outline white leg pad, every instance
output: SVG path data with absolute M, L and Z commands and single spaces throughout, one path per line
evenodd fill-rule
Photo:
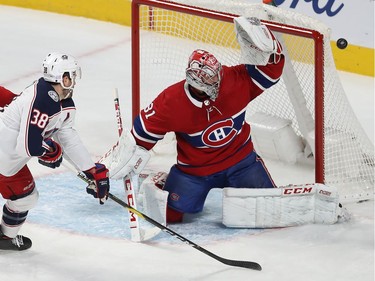
M 142 200 L 144 213 L 148 216 L 160 223 L 166 226 L 166 216 L 168 192 L 161 189 L 157 186 L 163 185 L 167 176 L 166 173 L 161 172 L 159 173 L 151 173 L 142 183 L 139 192 L 141 196 L 139 196 Z
M 313 223 L 332 224 L 336 222 L 341 213 L 341 209 L 339 206 L 339 197 L 336 188 L 326 186 L 322 184 L 307 184 L 305 185 L 291 186 L 276 188 L 256 189 L 251 188 L 223 188 L 223 224 L 228 227 L 251 228 L 268 228 L 292 226 Z

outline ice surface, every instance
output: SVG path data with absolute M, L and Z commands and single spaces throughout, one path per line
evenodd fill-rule
M 0 252 L 0 279 L 12 281 L 129 280 L 174 280 L 212 280 L 323 281 L 374 281 L 374 202 L 353 203 L 346 206 L 353 215 L 351 222 L 329 225 L 312 225 L 270 230 L 226 229 L 221 224 L 220 191 L 216 190 L 210 193 L 203 213 L 196 216 L 188 216 L 184 224 L 168 226 L 180 234 L 212 252 L 225 258 L 260 262 L 264 270 L 260 272 L 226 266 L 165 233 L 161 233 L 148 243 L 134 243 L 129 240 L 129 231 L 127 227 L 127 211 L 110 200 L 103 206 L 84 192 L 85 184 L 64 168 L 54 171 L 31 161 L 30 168 L 35 176 L 40 195 L 39 204 L 32 210 L 20 233 L 33 239 L 33 248 L 23 252 Z M 40 76 L 41 61 L 49 51 L 63 51 L 74 55 L 78 58 L 83 70 L 82 80 L 78 82 L 74 98 L 78 109 L 76 127 L 94 159 L 103 154 L 118 139 L 112 93 L 116 86 L 119 90 L 124 126 L 129 127 L 131 118 L 130 93 L 130 29 L 123 26 L 86 19 L 5 6 L 0 6 L 0 84 L 18 93 Z M 370 138 L 374 142 L 374 79 L 347 73 L 339 73 L 351 103 Z M 267 164 L 278 184 L 313 181 L 313 171 L 307 167 L 293 167 L 268 160 Z M 160 167 L 161 159 L 150 162 L 150 168 L 157 167 L 167 170 L 171 162 L 164 161 Z M 121 182 L 113 182 L 111 192 L 121 197 L 123 193 Z

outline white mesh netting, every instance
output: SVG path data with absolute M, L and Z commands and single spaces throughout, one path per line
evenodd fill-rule
M 319 21 L 297 13 L 261 4 L 251 4 L 243 0 L 215 0 L 181 0 L 176 2 L 231 14 L 256 17 L 269 21 L 315 30 L 324 35 L 324 137 L 324 175 L 326 184 L 337 186 L 343 199 L 358 200 L 373 198 L 374 190 L 374 146 L 366 135 L 351 108 L 339 79 L 335 66 L 330 45 L 330 30 Z M 188 57 L 195 48 L 203 48 L 213 53 L 224 65 L 237 65 L 240 54 L 234 31 L 233 24 L 165 9 L 146 6 L 141 6 L 140 13 L 140 97 L 141 107 L 145 107 L 156 95 L 166 87 L 185 78 L 185 70 Z M 250 104 L 248 110 L 248 120 L 256 113 L 260 112 L 290 120 L 295 133 L 305 140 L 306 146 L 310 146 L 313 154 L 304 156 L 313 158 L 315 138 L 312 133 L 315 127 L 315 97 L 314 44 L 313 40 L 297 36 L 277 33 L 283 44 L 288 61 L 281 81 Z

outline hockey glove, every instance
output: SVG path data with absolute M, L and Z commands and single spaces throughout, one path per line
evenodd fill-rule
M 95 199 L 96 198 L 99 198 L 99 203 L 102 204 L 108 199 L 108 194 L 110 187 L 109 180 L 108 175 L 109 177 L 109 172 L 105 165 L 99 163 L 95 163 L 95 167 L 83 172 L 89 179 L 93 181 L 94 184 L 90 185 L 86 188 L 87 193 L 93 195 Z
M 46 153 L 39 157 L 38 162 L 43 165 L 55 169 L 53 168 L 59 167 L 63 159 L 62 157 L 63 153 L 61 146 L 50 138 L 48 138 L 44 140 L 44 146 L 47 150 Z
M 236 37 L 241 49 L 241 56 L 239 62 L 241 63 L 253 65 L 265 65 L 271 63 L 277 64 L 281 59 L 282 55 L 282 47 L 279 41 L 275 37 L 273 33 L 257 18 L 253 17 L 248 18 L 242 17 L 238 17 L 234 19 Z

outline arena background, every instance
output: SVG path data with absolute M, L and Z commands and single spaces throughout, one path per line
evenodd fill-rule
M 280 7 L 298 12 L 320 20 L 332 29 L 331 43 L 332 49 L 337 69 L 369 76 L 374 76 L 374 0 L 361 0 L 357 1 L 345 0 L 314 0 L 310 1 L 288 0 L 274 0 Z M 131 1 L 125 0 L 40 0 L 0 0 L 0 4 L 27 8 L 95 19 L 119 24 L 129 26 L 131 25 Z M 341 38 L 347 39 L 348 45 L 345 49 L 339 49 L 336 44 L 337 40 Z M 260 3 L 260 0 L 248 0 L 248 2 Z

